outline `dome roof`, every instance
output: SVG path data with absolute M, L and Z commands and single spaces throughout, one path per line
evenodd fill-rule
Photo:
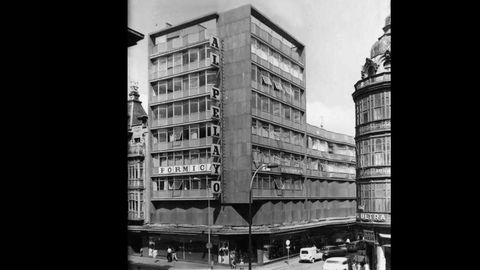
M 372 59 L 377 56 L 383 54 L 387 51 L 391 51 L 391 32 L 390 27 L 391 21 L 391 17 L 390 15 L 386 18 L 385 22 L 385 26 L 383 27 L 384 33 L 373 45 L 371 49 L 370 58 Z

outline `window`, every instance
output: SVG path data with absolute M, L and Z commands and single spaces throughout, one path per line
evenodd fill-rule
M 195 94 L 199 93 L 198 92 L 198 73 L 193 73 L 191 74 L 190 75 L 190 91 Z
M 294 100 L 296 101 L 300 101 L 300 89 L 296 87 L 293 87 L 294 96 Z
M 267 123 L 261 123 L 262 131 L 262 135 L 263 137 L 267 137 L 268 139 L 269 135 L 269 124 Z
M 281 80 L 279 78 L 273 77 L 274 90 L 282 91 L 283 89 L 281 84 Z
M 175 152 L 175 165 L 183 165 L 183 153 L 181 152 Z
M 189 126 L 187 125 L 183 127 L 183 140 L 189 140 Z
M 373 140 L 375 140 L 374 151 L 375 149 L 375 158 L 374 160 L 375 164 L 373 165 L 384 165 L 385 158 L 384 147 L 384 142 L 383 138 L 378 138 Z
M 296 110 L 292 110 L 293 112 L 293 121 L 296 123 L 300 123 L 300 111 Z
M 268 75 L 269 74 L 263 71 L 262 72 L 261 76 L 262 78 L 262 85 L 268 86 L 267 87 L 272 85 L 272 83 Z
M 183 103 L 183 116 L 188 116 L 189 114 L 189 100 L 184 100 Z
M 182 141 L 183 129 L 182 127 L 175 127 L 174 130 L 174 141 Z
M 182 78 L 180 77 L 176 78 L 174 78 L 174 90 L 176 94 L 180 93 L 180 92 L 182 89 Z
M 261 96 L 261 103 L 262 111 L 268 113 L 269 111 L 269 98 L 267 97 Z
M 189 59 L 190 67 L 198 65 L 198 48 L 194 48 L 189 50 Z
M 167 69 L 167 57 L 160 57 L 158 60 L 158 69 L 160 73 L 165 72 Z
M 183 83 L 183 88 L 184 96 L 188 96 L 189 90 L 189 79 L 188 75 L 186 75 L 182 77 Z
M 275 101 L 272 100 L 272 111 L 274 116 L 281 116 L 281 104 L 279 102 Z
M 284 129 L 282 127 L 282 141 L 288 143 L 290 143 L 290 131 L 286 129 Z
M 199 112 L 205 112 L 206 108 L 206 99 L 205 97 L 201 97 L 200 99 L 199 97 Z
M 201 71 L 203 72 L 199 72 L 199 87 L 204 87 L 206 82 L 206 78 L 205 71 Z
M 257 120 L 253 119 L 252 120 L 252 125 L 251 123 L 252 129 L 252 133 L 253 135 L 257 135 Z
M 182 114 L 182 102 L 175 102 L 174 105 L 174 116 L 177 117 L 181 116 Z
M 160 107 L 156 106 L 152 109 L 153 120 L 158 120 L 159 108 Z
M 171 103 L 167 105 L 167 110 L 168 118 L 172 118 L 173 116 L 173 104 Z
M 199 138 L 205 138 L 206 136 L 206 125 L 205 123 L 201 123 L 200 125 L 199 123 Z
M 193 150 L 190 152 L 191 164 L 199 164 L 199 150 Z
M 273 131 L 274 139 L 276 140 L 280 140 L 281 134 L 281 128 L 277 126 L 274 126 Z
M 166 81 L 162 81 L 160 82 L 159 83 L 159 95 L 166 94 L 167 90 L 167 83 Z
M 167 140 L 167 130 L 165 129 L 159 129 L 158 131 L 159 143 L 165 143 Z
M 181 72 L 182 68 L 182 55 L 181 53 L 177 53 L 173 55 L 174 67 L 174 71 L 177 72 Z
M 172 92 L 173 94 L 173 80 L 171 79 L 170 78 L 167 82 L 167 93 L 171 94 Z
M 255 83 L 257 82 L 256 71 L 256 67 L 257 66 L 253 65 L 251 67 L 251 81 Z
M 256 98 L 257 94 L 254 92 L 252 92 L 251 95 L 251 108 L 253 109 L 257 109 L 257 102 Z
M 191 125 L 190 128 L 190 139 L 193 140 L 198 139 L 199 131 L 198 125 Z
M 184 71 L 188 69 L 185 68 L 188 68 L 189 59 L 188 56 L 188 51 L 184 51 L 182 54 L 182 63 L 184 68 L 183 69 Z
M 167 70 L 169 73 L 170 75 L 173 71 L 173 55 L 169 55 L 167 59 Z
M 291 108 L 289 106 L 283 105 L 284 111 L 284 118 L 287 120 L 291 120 L 291 114 L 290 116 L 291 111 Z
M 191 99 L 190 102 L 190 114 L 198 113 L 198 100 L 196 97 L 195 99 Z
M 200 48 L 199 51 L 199 59 L 200 63 L 205 63 L 205 59 L 206 47 L 204 46 Z
M 215 70 L 207 70 L 207 84 L 210 85 L 215 85 L 216 83 L 217 71 Z

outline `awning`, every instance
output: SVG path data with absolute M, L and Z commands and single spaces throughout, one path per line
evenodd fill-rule
M 391 235 L 389 234 L 385 234 L 379 233 L 379 236 L 383 238 L 386 238 L 391 239 Z

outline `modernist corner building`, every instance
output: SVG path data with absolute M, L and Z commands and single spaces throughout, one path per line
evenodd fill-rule
M 355 90 L 352 96 L 356 107 L 356 134 L 355 139 L 356 143 L 357 169 L 357 200 L 358 208 L 357 219 L 362 231 L 363 236 L 367 243 L 367 254 L 375 269 L 390 269 L 390 240 L 391 212 L 391 183 L 390 176 L 391 154 L 391 137 L 390 122 L 391 114 L 390 110 L 391 104 L 391 31 L 390 27 L 391 17 L 387 16 L 384 33 L 374 44 L 371 49 L 370 58 L 367 58 L 362 71 L 362 79 L 355 84 Z
M 354 225 L 356 218 L 355 146 L 353 137 L 324 130 L 306 123 L 305 46 L 249 4 L 229 11 L 208 14 L 149 34 L 146 38 L 149 44 L 149 102 L 148 106 L 149 134 L 146 161 L 144 224 L 129 226 L 130 248 L 148 257 L 150 248 L 158 250 L 160 256 L 165 256 L 167 247 L 175 248 L 179 260 L 208 261 L 207 242 L 211 235 L 211 258 L 215 263 L 228 264 L 230 254 L 234 253 L 236 260 L 243 258 L 247 262 L 250 182 L 255 171 L 263 164 L 279 165 L 275 168 L 261 169 L 253 180 L 252 228 L 253 262 L 262 264 L 287 255 L 285 241 L 290 240 L 290 254 L 298 253 L 301 247 L 309 243 L 320 245 L 347 238 L 348 227 Z

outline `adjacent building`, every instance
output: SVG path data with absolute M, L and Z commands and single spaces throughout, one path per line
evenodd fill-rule
M 127 104 L 128 155 L 127 153 L 128 178 L 128 225 L 140 226 L 144 224 L 146 216 L 145 201 L 148 194 L 145 189 L 145 181 L 146 148 L 148 137 L 147 121 L 148 117 L 139 99 L 138 87 L 136 83 L 131 83 Z M 127 36 L 128 47 L 136 45 L 138 41 L 143 39 L 144 35 L 129 28 L 128 27 Z M 129 252 L 133 252 L 132 247 L 140 246 L 143 244 L 136 238 L 129 238 L 130 246 Z
M 357 201 L 358 207 L 357 220 L 364 238 L 367 243 L 367 254 L 374 269 L 390 269 L 390 237 L 391 215 L 391 181 L 390 177 L 391 155 L 391 89 L 391 41 L 390 16 L 387 16 L 383 34 L 372 46 L 370 56 L 366 61 L 361 72 L 363 78 L 355 84 L 355 90 L 352 96 L 356 106 L 356 136 L 355 134 L 357 165 Z
M 211 251 L 213 262 L 229 264 L 229 254 L 234 253 L 237 260 L 243 257 L 247 262 L 248 240 L 248 225 L 249 185 L 255 170 L 263 164 L 277 164 L 276 168 L 261 170 L 253 180 L 252 232 L 253 238 L 254 262 L 261 264 L 287 255 L 285 241 L 290 239 L 290 254 L 296 253 L 306 243 L 325 244 L 348 237 L 348 227 L 355 223 L 356 203 L 355 164 L 355 146 L 353 137 L 328 131 L 306 123 L 306 94 L 305 45 L 249 4 L 229 11 L 212 13 L 148 34 L 149 59 L 148 152 L 146 166 L 145 190 L 149 197 L 146 201 L 146 224 L 129 226 L 130 237 L 139 239 L 145 256 L 149 256 L 149 249 L 159 250 L 159 255 L 164 256 L 168 246 L 175 248 L 179 259 L 207 261 L 209 232 L 212 245 Z M 136 245 L 133 249 L 138 253 L 141 247 Z

